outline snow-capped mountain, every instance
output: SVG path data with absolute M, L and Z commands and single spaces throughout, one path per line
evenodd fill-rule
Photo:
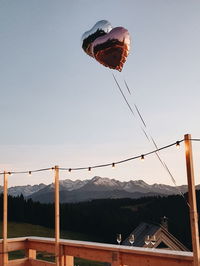
M 23 186 L 17 186 L 8 188 L 8 195 L 17 196 L 21 195 L 21 194 L 25 197 L 29 196 L 34 193 L 42 189 L 43 189 L 46 185 L 42 183 L 38 185 L 32 185 L 34 186 L 29 185 Z M 0 193 L 3 193 L 3 188 L 4 187 L 0 186 Z
M 65 189 L 69 191 L 75 190 L 80 188 L 85 185 L 88 181 L 89 180 L 82 180 L 84 181 L 78 180 L 73 181 L 69 179 L 65 179 L 67 180 L 61 180 L 60 183 L 60 190 L 65 190 Z
M 142 180 L 130 181 L 126 181 L 122 182 L 118 180 L 105 177 L 104 178 L 96 176 L 91 179 L 83 180 L 75 180 L 75 181 L 68 179 L 60 181 L 60 202 L 73 202 L 84 201 L 101 198 L 123 198 L 127 197 L 134 198 L 138 198 L 143 196 L 164 195 L 177 194 L 179 193 L 178 189 L 184 193 L 188 190 L 186 185 L 180 186 L 177 188 L 172 186 L 160 184 L 156 184 L 150 185 L 146 183 Z M 54 185 L 53 183 L 49 185 L 42 184 L 31 186 L 30 185 L 13 187 L 9 188 L 8 193 L 13 196 L 17 196 L 22 194 L 27 198 L 31 198 L 35 201 L 48 202 L 52 202 L 54 199 Z M 4 189 L 0 186 L 0 192 Z M 200 190 L 200 185 L 196 187 Z

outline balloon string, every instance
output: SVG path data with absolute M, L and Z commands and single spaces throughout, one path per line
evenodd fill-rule
M 128 102 L 128 101 L 123 92 L 116 78 L 112 72 L 112 74 L 114 79 L 116 83 L 118 88 L 119 88 L 119 90 L 125 101 L 129 109 L 135 118 L 135 113 L 134 113 L 132 108 Z
M 134 106 L 137 114 L 139 118 L 140 124 L 142 121 L 142 126 L 140 126 L 140 127 L 148 141 L 152 143 L 157 150 L 158 148 L 158 147 L 154 139 L 148 131 L 147 133 L 147 125 L 136 104 L 134 102 Z M 189 207 L 190 207 L 189 203 L 186 200 L 183 193 L 181 191 L 178 187 L 175 179 L 169 168 L 162 158 L 160 154 L 159 151 L 155 153 L 158 159 L 164 168 L 167 172 L 176 188 L 179 193 L 184 199 Z M 129 109 L 135 118 L 137 117 L 134 112 L 131 106 L 121 88 L 114 74 L 112 73 L 114 79 L 120 92 L 124 99 Z M 125 85 L 130 95 L 131 95 L 131 91 L 126 81 L 124 80 Z
M 163 166 L 164 168 L 167 172 L 171 178 L 171 179 L 180 195 L 185 199 L 184 195 L 178 187 L 176 181 L 169 168 L 165 162 L 161 157 L 159 150 L 157 153 L 156 151 L 156 155 Z M 145 122 L 144 121 L 144 120 L 135 103 L 134 104 L 134 105 L 137 111 L 139 117 L 145 127 L 146 129 L 147 127 L 147 126 Z M 158 147 L 154 139 L 151 135 L 150 133 L 149 135 L 153 144 L 156 149 L 158 148 Z M 128 84 L 124 79 L 124 82 L 128 90 L 129 92 L 130 90 Z M 189 203 L 186 200 L 186 202 L 190 208 L 190 206 Z
M 186 202 L 186 203 L 190 208 L 189 202 L 185 199 L 184 194 L 183 194 L 178 186 L 174 177 L 166 163 L 161 157 L 159 150 L 157 153 L 156 151 L 156 155 L 163 166 L 171 178 L 172 181 L 180 195 L 181 195 Z M 147 127 L 146 123 L 145 123 L 143 118 L 136 105 L 137 104 L 134 104 L 136 108 L 136 109 L 138 112 L 138 114 L 142 122 L 145 127 L 146 129 Z M 158 147 L 155 140 L 154 139 L 151 135 L 152 134 L 149 134 L 153 144 L 156 149 L 158 148 Z M 128 89 L 129 87 L 126 81 L 124 79 L 125 84 L 127 87 Z M 129 90 L 130 92 L 130 89 Z
M 126 81 L 124 80 L 125 85 L 130 95 L 131 95 L 131 92 L 129 87 Z
M 140 112 L 139 111 L 138 106 L 137 108 L 136 104 L 134 104 L 136 110 L 144 126 L 147 127 L 145 122 Z
M 112 73 L 114 79 L 121 94 L 129 109 L 134 117 L 136 118 L 136 116 L 126 97 L 121 88 L 114 74 Z M 143 132 L 145 136 L 148 140 L 149 142 L 150 140 L 145 130 L 141 127 L 140 127 Z

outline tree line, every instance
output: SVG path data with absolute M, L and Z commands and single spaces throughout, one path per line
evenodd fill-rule
M 71 231 L 83 233 L 91 236 L 98 241 L 110 243 L 116 243 L 116 234 L 121 233 L 124 239 L 129 235 L 140 222 L 149 222 L 160 223 L 161 217 L 165 216 L 168 217 L 169 227 L 169 231 L 176 237 L 186 246 L 191 249 L 190 225 L 189 220 L 189 212 L 187 202 L 187 194 L 185 194 L 185 199 L 178 195 L 174 195 L 166 197 L 154 196 L 156 197 L 146 197 L 138 199 L 132 199 L 128 198 L 122 199 L 109 199 L 93 200 L 88 202 L 70 203 L 64 203 L 60 204 L 60 225 L 61 229 Z M 32 199 L 26 199 L 21 195 L 17 197 L 8 196 L 8 219 L 9 221 L 35 224 L 51 228 L 54 228 L 54 204 L 51 203 L 47 204 L 32 201 Z M 0 219 L 2 220 L 3 195 L 1 193 L 0 198 Z M 200 189 L 197 193 L 197 203 L 200 202 Z M 200 208 L 199 203 L 198 205 L 198 213 Z

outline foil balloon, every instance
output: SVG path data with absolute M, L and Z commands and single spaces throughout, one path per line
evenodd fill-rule
M 91 50 L 93 54 L 93 57 L 101 64 L 112 69 L 115 69 L 119 71 L 122 71 L 123 66 L 126 61 L 130 48 L 130 35 L 127 29 L 126 29 L 122 27 L 115 27 L 117 28 L 113 28 L 110 32 L 99 37 L 94 40 L 91 46 Z
M 110 23 L 109 22 L 105 20 L 100 20 L 102 21 L 97 22 L 90 30 L 85 32 L 82 37 L 82 47 L 83 49 L 88 55 L 93 57 L 93 53 L 91 50 L 91 46 L 94 40 L 99 37 L 102 36 L 106 35 L 107 33 L 111 31 L 112 27 Z

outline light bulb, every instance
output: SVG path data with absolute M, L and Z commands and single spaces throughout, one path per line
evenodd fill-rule
M 141 160 L 144 161 L 144 155 L 141 155 Z
M 180 146 L 180 141 L 177 141 L 176 144 L 176 146 L 179 150 Z

